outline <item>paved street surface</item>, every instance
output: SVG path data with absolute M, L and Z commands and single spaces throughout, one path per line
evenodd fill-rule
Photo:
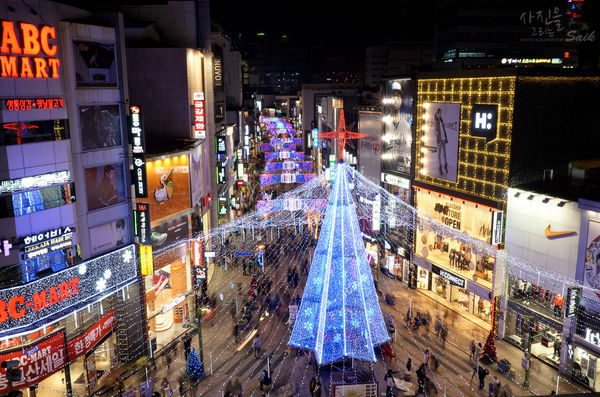
M 258 387 L 263 371 L 270 365 L 273 380 L 268 396 L 310 396 L 309 382 L 316 373 L 316 367 L 308 354 L 296 356 L 295 352 L 289 352 L 287 344 L 291 329 L 285 321 L 287 317 L 282 309 L 272 312 L 255 310 L 247 328 L 240 332 L 238 341 L 234 341 L 232 309 L 236 306 L 234 301 L 217 300 L 217 315 L 203 323 L 204 363 L 208 376 L 194 387 L 184 383 L 180 390 L 179 381 L 185 371 L 183 343 L 174 342 L 175 348 L 172 354 L 161 354 L 156 361 L 156 368 L 143 369 L 123 381 L 125 391 L 135 388 L 148 377 L 153 380 L 153 389 L 165 396 L 166 388 L 160 386 L 167 377 L 175 396 L 222 396 L 228 391 L 236 392 L 241 384 L 244 396 L 263 396 Z M 514 381 L 499 373 L 494 365 L 488 366 L 490 373 L 486 379 L 484 391 L 479 391 L 477 376 L 470 382 L 473 370 L 469 363 L 469 351 L 471 338 L 484 345 L 488 332 L 472 322 L 447 309 L 419 291 L 409 290 L 404 283 L 380 275 L 379 286 L 384 293 L 393 293 L 396 297 L 396 306 L 389 306 L 381 298 L 380 303 L 385 316 L 392 312 L 396 323 L 393 349 L 397 357 L 389 364 L 379 354 L 377 363 L 359 363 L 366 368 L 372 366 L 378 378 L 381 396 L 385 393 L 384 375 L 389 368 L 400 372 L 395 376 L 402 377 L 408 357 L 412 358 L 411 379 L 412 389 L 407 395 L 414 395 L 417 389 L 415 371 L 423 361 L 424 351 L 428 348 L 432 354 L 439 358 L 440 366 L 437 372 L 428 370 L 428 376 L 437 387 L 438 395 L 459 396 L 487 396 L 487 385 L 494 375 L 516 395 L 547 395 L 556 388 L 557 371 L 537 359 L 533 359 L 529 390 L 523 389 L 524 371 L 521 367 L 522 351 L 501 340 L 496 341 L 498 359 L 508 358 L 516 372 Z M 300 238 L 281 236 L 285 248 L 285 257 L 278 259 L 279 267 L 273 267 L 268 257 L 264 276 L 272 280 L 271 296 L 276 293 L 281 297 L 287 292 L 290 297 L 303 294 L 301 288 L 307 278 L 303 275 L 297 288 L 287 286 L 286 274 L 289 264 L 298 264 L 305 257 L 306 247 L 299 244 Z M 209 285 L 209 296 L 231 288 L 232 282 L 236 290 L 241 283 L 241 290 L 238 294 L 238 312 L 240 312 L 251 277 L 242 275 L 241 267 L 217 268 Z M 433 319 L 438 312 L 447 321 L 449 335 L 444 349 L 432 326 L 428 333 L 423 326 L 418 332 L 406 327 L 403 320 L 409 306 L 410 297 L 413 311 L 429 312 Z M 559 393 L 586 392 L 582 389 L 561 378 L 559 382 Z M 261 350 L 255 359 L 251 340 L 256 332 L 260 334 Z M 329 395 L 329 379 L 321 377 L 323 396 Z M 197 335 L 191 345 L 198 350 Z

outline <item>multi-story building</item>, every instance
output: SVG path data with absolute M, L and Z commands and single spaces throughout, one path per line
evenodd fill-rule
M 483 242 L 504 247 L 499 228 L 501 218 L 506 211 L 508 188 L 543 179 L 544 174 L 566 175 L 569 158 L 592 158 L 596 156 L 592 148 L 598 138 L 587 133 L 587 127 L 592 121 L 593 109 L 600 99 L 597 92 L 599 77 L 578 74 L 558 75 L 534 73 L 526 69 L 441 72 L 419 74 L 417 82 L 414 197 L 415 207 L 423 214 Z M 496 258 L 462 241 L 430 227 L 418 216 L 414 236 L 411 275 L 416 281 L 416 287 L 441 303 L 459 312 L 472 321 L 503 336 L 505 320 L 504 265 L 496 263 Z M 578 103 L 578 108 L 567 110 L 563 105 L 569 102 Z M 586 101 L 578 100 L 584 91 L 588 96 Z
M 129 137 L 127 131 L 128 99 L 122 16 L 115 13 L 96 14 L 50 1 L 41 1 L 31 5 L 8 0 L 0 12 L 3 34 L 0 61 L 2 65 L 0 80 L 1 121 L 0 174 L 1 197 L 2 283 L 0 306 L 1 362 L 19 359 L 23 379 L 12 384 L 13 389 L 32 395 L 90 394 L 108 385 L 110 376 L 147 353 L 140 280 L 133 235 Z M 6 379 L 0 383 L 0 394 L 8 393 L 9 385 Z M 30 354 L 38 350 L 48 352 L 42 355 Z M 28 387 L 37 385 L 37 391 Z

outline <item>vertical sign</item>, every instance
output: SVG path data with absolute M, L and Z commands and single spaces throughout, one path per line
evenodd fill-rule
M 153 274 L 153 268 L 152 245 L 140 245 L 140 262 L 141 272 L 144 276 Z
M 132 146 L 132 150 L 134 154 L 141 154 L 145 153 L 145 146 L 143 130 L 141 112 L 141 108 L 137 106 L 130 106 L 129 109 L 130 113 L 129 120 L 129 125 L 130 139 Z
M 492 233 L 491 244 L 498 245 L 502 243 L 503 225 L 503 211 L 494 211 L 492 217 Z
M 568 287 L 566 300 L 565 317 L 567 318 L 575 316 L 577 312 L 577 308 L 579 304 L 579 301 L 581 293 L 581 288 L 577 287 Z
M 149 245 L 151 241 L 150 237 L 151 233 L 150 216 L 150 209 L 148 203 L 137 203 L 136 214 L 135 221 L 136 219 L 136 229 L 140 244 L 147 244 Z
M 134 153 L 133 158 L 134 174 L 132 179 L 133 179 L 135 186 L 135 192 L 136 198 L 147 198 L 147 184 L 146 163 L 145 159 L 143 155 L 135 155 Z
M 194 138 L 199 139 L 206 139 L 206 134 L 205 109 L 204 92 L 193 92 L 194 112 Z
M 381 196 L 377 193 L 373 202 L 373 209 L 372 226 L 372 230 L 375 231 L 379 231 L 380 229 L 381 207 Z

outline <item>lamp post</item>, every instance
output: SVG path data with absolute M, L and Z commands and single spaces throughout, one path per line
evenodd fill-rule
M 527 332 L 527 338 L 528 343 L 527 346 L 527 350 L 524 354 L 524 358 L 522 360 L 522 366 L 525 370 L 525 379 L 523 385 L 524 389 L 530 387 L 529 378 L 531 362 L 531 347 L 533 340 L 541 334 L 535 334 L 533 327 L 533 316 L 521 316 L 526 319 L 527 319 L 528 323 Z

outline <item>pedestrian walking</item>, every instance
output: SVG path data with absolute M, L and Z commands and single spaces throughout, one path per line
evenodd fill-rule
M 491 397 L 495 397 L 497 394 L 497 389 L 498 381 L 497 376 L 494 375 L 493 378 L 488 385 L 488 396 Z
M 473 371 L 472 375 L 470 379 L 469 386 L 471 386 L 472 382 L 474 376 L 478 374 L 479 370 L 479 360 L 477 356 L 475 356 L 475 357 L 472 361 L 473 367 Z
M 388 369 L 388 370 L 385 376 L 384 375 L 384 379 L 386 382 L 386 397 L 394 397 L 395 395 L 395 391 L 396 387 L 394 377 L 393 379 L 393 374 L 397 373 L 397 372 L 390 369 Z
M 425 363 L 422 363 L 416 372 L 417 376 L 418 387 L 418 391 L 417 394 L 422 393 L 420 394 L 424 393 L 424 389 L 426 374 L 426 367 Z
M 476 344 L 474 340 L 471 340 L 470 353 L 470 359 L 473 360 L 475 356 L 476 348 Z
M 483 390 L 484 386 L 485 386 L 484 383 L 485 377 L 489 374 L 489 370 L 486 368 L 482 366 L 479 366 L 478 372 L 479 382 L 479 390 Z
M 448 328 L 444 325 L 443 324 L 441 330 L 440 335 L 442 342 L 442 347 L 445 348 L 445 344 L 448 333 Z
M 254 358 L 258 358 L 260 355 L 260 342 L 259 333 L 257 333 L 253 341 L 254 354 Z
M 238 342 L 239 334 L 239 327 L 237 323 L 235 323 L 233 327 L 232 333 L 234 338 L 234 341 L 237 342 Z
M 310 382 L 310 389 L 311 397 L 320 397 L 321 395 L 321 385 L 318 379 L 314 377 L 313 377 Z
M 244 260 L 242 265 L 243 269 L 243 275 L 246 276 L 247 274 L 246 269 L 247 265 L 245 260 Z
M 478 343 L 475 352 L 475 356 L 477 361 L 479 362 L 482 352 L 482 347 L 481 343 Z
M 429 367 L 429 363 L 430 355 L 429 349 L 426 349 L 424 353 L 424 358 L 425 364 L 428 368 Z
M 412 361 L 410 357 L 409 357 L 407 361 L 406 366 L 407 372 L 410 372 L 412 364 Z
M 442 322 L 438 315 L 436 318 L 436 322 L 435 326 L 436 336 L 440 337 L 442 326 Z

